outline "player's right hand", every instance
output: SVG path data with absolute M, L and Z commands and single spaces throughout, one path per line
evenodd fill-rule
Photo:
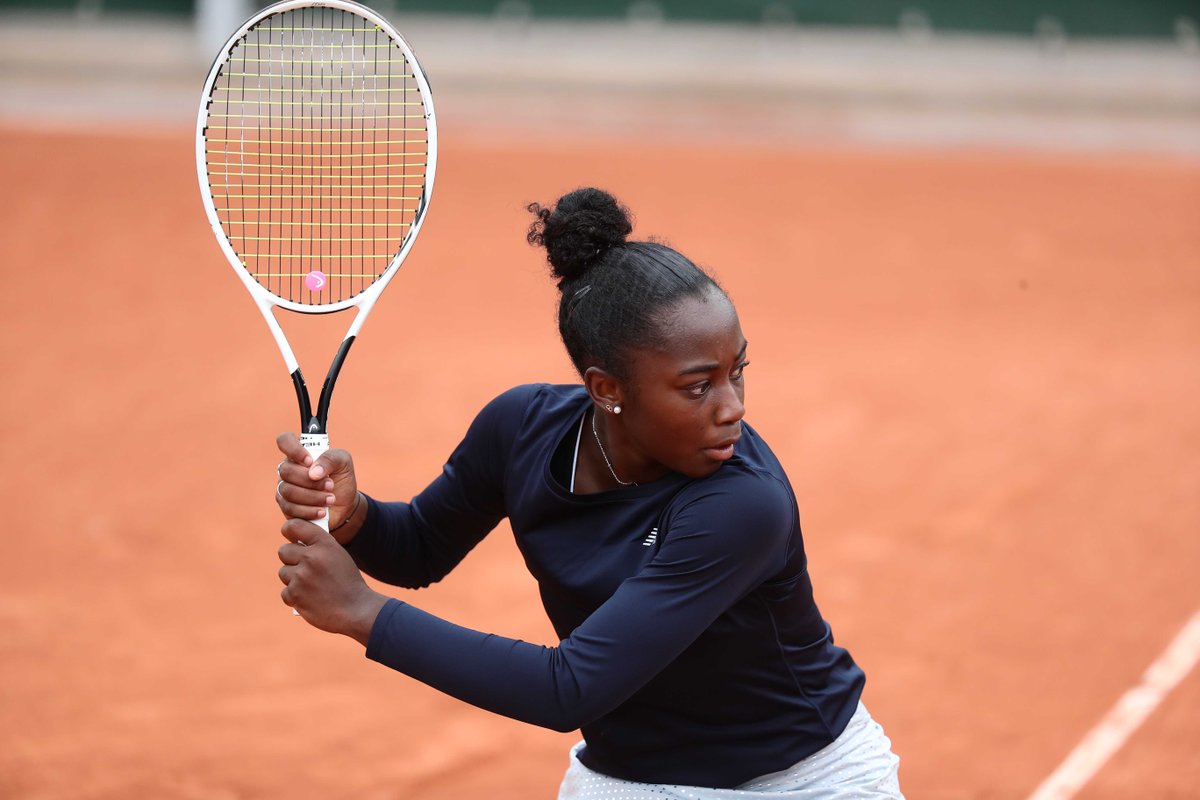
M 276 444 L 284 459 L 277 465 L 278 481 L 274 499 L 285 517 L 291 519 L 317 520 L 327 515 L 332 535 L 342 544 L 346 544 L 357 532 L 365 515 L 365 499 L 360 499 L 351 455 L 344 449 L 329 449 L 314 461 L 301 444 L 296 433 L 284 432 L 277 437 Z

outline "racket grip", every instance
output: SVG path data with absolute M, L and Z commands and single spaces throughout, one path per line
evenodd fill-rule
M 308 454 L 314 461 L 329 449 L 329 438 L 327 434 L 320 434 L 300 433 L 300 442 Z M 328 533 L 329 529 L 328 510 L 326 516 L 312 521 Z M 299 616 L 299 612 L 293 608 L 292 612 L 293 616 Z
M 300 436 L 300 442 L 314 462 L 329 449 L 329 438 L 327 434 L 318 434 L 302 433 Z M 312 521 L 327 532 L 329 529 L 328 511 L 326 516 Z

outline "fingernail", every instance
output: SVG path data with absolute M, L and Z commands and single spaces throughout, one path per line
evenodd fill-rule
M 318 465 L 312 469 L 312 475 L 313 479 L 319 479 L 325 476 L 325 472 L 323 466 Z
M 332 505 L 336 502 L 336 497 L 332 495 L 326 495 L 326 501 L 327 505 Z
M 322 518 L 327 516 L 327 510 L 323 508 L 321 508 L 318 512 L 318 518 Z
M 332 491 L 334 487 L 334 482 L 331 480 L 326 480 L 322 487 L 328 491 Z

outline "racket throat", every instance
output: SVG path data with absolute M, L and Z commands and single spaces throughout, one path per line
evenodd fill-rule
M 301 425 L 300 430 L 305 434 L 327 434 L 327 424 L 330 405 L 335 384 L 348 352 L 356 337 L 352 335 L 344 339 L 332 362 L 323 385 L 315 414 L 312 410 L 310 398 L 306 383 L 299 367 L 291 373 L 300 411 Z
M 298 367 L 291 374 L 297 397 L 300 415 L 300 430 L 302 434 L 311 433 L 324 433 L 324 424 L 312 415 L 310 399 L 306 383 L 300 369 Z

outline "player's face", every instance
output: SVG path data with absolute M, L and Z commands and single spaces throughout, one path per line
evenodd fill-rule
M 744 414 L 744 378 L 747 346 L 735 309 L 724 294 L 714 289 L 702 298 L 688 297 L 661 316 L 660 325 L 666 335 L 663 345 L 640 348 L 633 353 L 630 380 L 624 384 L 624 400 L 619 422 L 611 427 L 619 427 L 623 458 L 644 477 L 668 470 L 698 478 L 711 474 L 733 455 L 733 445 L 741 435 L 741 420 Z

